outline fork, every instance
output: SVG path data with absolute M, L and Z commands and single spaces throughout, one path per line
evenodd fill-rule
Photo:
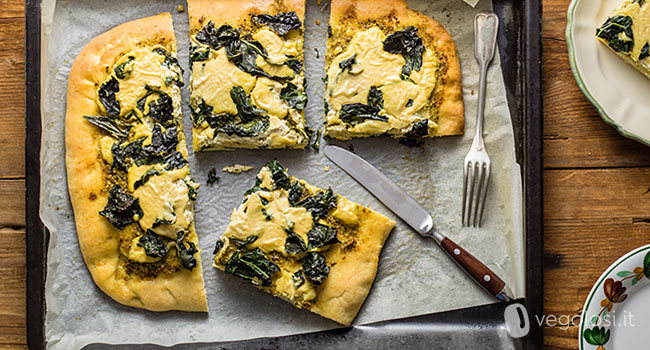
M 480 73 L 478 107 L 476 131 L 472 145 L 464 160 L 463 175 L 463 187 L 462 220 L 463 226 L 480 227 L 483 215 L 491 172 L 491 161 L 484 144 L 483 133 L 483 125 L 486 95 L 487 75 L 488 67 L 494 56 L 495 46 L 499 21 L 497 15 L 491 12 L 481 12 L 476 15 L 474 24 L 475 30 L 475 55 L 480 67 Z

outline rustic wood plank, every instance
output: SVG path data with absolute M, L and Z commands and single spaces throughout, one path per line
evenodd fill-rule
M 24 159 L 25 122 L 24 118 L 25 108 L 24 51 L 24 18 L 0 18 L 0 45 L 3 49 L 0 52 L 0 82 L 0 102 L 0 137 L 0 178 L 16 177 L 24 177 L 25 172 Z M 5 6 L 9 6 L 12 2 L 5 4 L 4 0 L 0 4 L 0 14 Z
M 574 170 L 549 170 L 545 172 L 545 311 L 545 315 L 579 315 L 587 296 L 598 277 L 614 261 L 629 251 L 649 242 L 650 218 L 650 168 L 620 168 L 616 169 Z M 546 345 L 553 349 L 577 349 L 578 327 L 565 328 L 557 326 L 546 328 Z
M 650 151 L 646 146 L 623 137 L 601 119 L 596 110 L 580 91 L 575 81 L 570 68 L 567 45 L 565 41 L 566 13 L 570 0 L 543 0 L 543 29 L 544 113 L 544 155 L 545 167 L 554 168 L 637 166 L 650 166 Z
M 21 179 L 22 180 L 0 180 L 0 195 L 2 206 L 0 210 L 0 227 L 4 227 L 21 228 L 25 226 L 25 181 Z
M 0 3 L 0 18 L 22 18 L 24 13 L 24 6 L 25 0 L 2 0 Z
M 3 345 L 12 344 L 22 348 L 26 344 L 25 325 L 25 233 L 24 229 L 17 230 L 0 227 L 0 286 L 2 286 L 2 291 L 0 294 L 0 350 Z

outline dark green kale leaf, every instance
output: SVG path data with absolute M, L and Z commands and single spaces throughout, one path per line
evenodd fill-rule
M 263 206 L 267 206 L 269 204 L 269 200 L 268 200 L 265 198 L 259 195 L 258 196 L 259 198 L 261 203 Z
M 311 250 L 319 248 L 328 245 L 338 243 L 340 242 L 337 237 L 337 230 L 332 227 L 318 223 L 314 223 L 311 230 L 307 233 L 308 241 L 308 249 Z
M 181 262 L 181 265 L 186 269 L 191 271 L 198 264 L 196 259 L 194 255 L 198 252 L 194 243 L 192 242 L 187 242 L 188 246 L 181 240 L 177 240 L 177 250 L 178 256 Z
M 285 243 L 285 249 L 286 253 L 291 255 L 295 255 L 303 253 L 307 251 L 307 247 L 305 243 L 301 237 L 296 233 L 292 230 L 288 228 L 285 228 L 285 232 L 287 233 L 287 237 Z
M 130 75 L 131 71 L 129 70 L 130 71 L 125 70 L 126 66 L 132 62 L 135 58 L 134 56 L 128 56 L 126 61 L 120 64 L 114 68 L 114 72 L 116 77 L 119 79 L 125 79 Z
M 360 103 L 353 103 L 351 104 L 345 104 L 341 106 L 340 115 L 339 114 L 340 119 L 352 125 L 356 125 L 364 122 L 368 120 L 375 120 L 384 122 L 388 122 L 388 118 L 385 116 L 379 115 L 380 110 L 379 108 Z
M 190 45 L 190 50 L 189 63 L 191 67 L 194 62 L 199 62 L 208 60 L 210 55 L 210 48 L 197 45 Z
M 340 69 L 344 72 L 347 68 L 348 72 L 356 62 L 356 60 L 357 54 L 354 54 L 353 56 L 340 62 L 339 65 Z
M 127 143 L 116 143 L 112 145 L 113 163 L 113 168 L 124 171 L 127 171 L 130 165 L 127 159 L 131 159 L 135 163 L 142 165 L 143 163 L 147 163 L 146 161 L 149 155 L 143 148 L 142 146 L 144 138 L 143 138 Z
M 282 165 L 275 159 L 266 164 L 266 166 L 269 170 L 271 172 L 271 176 L 276 188 L 281 188 L 289 191 L 291 185 L 289 176 Z
M 169 79 L 174 82 L 177 86 L 181 87 L 184 85 L 182 80 L 182 76 L 184 71 L 180 65 L 178 59 L 162 48 L 154 48 L 153 52 L 165 57 L 165 59 L 162 64 L 162 65 L 166 67 L 176 75 L 175 77 Z M 166 83 L 169 84 L 169 82 Z
M 303 110 L 306 106 L 308 100 L 307 96 L 304 91 L 300 89 L 295 85 L 291 83 L 287 83 L 287 85 L 282 88 L 280 92 L 280 98 L 286 102 L 290 106 L 298 110 Z
M 297 204 L 303 196 L 304 190 L 304 188 L 300 182 L 296 181 L 291 185 L 291 186 L 289 190 L 288 199 L 289 202 L 291 206 L 297 206 Z
M 137 189 L 143 185 L 148 181 L 150 177 L 160 175 L 161 171 L 157 169 L 153 168 L 147 170 L 143 176 L 138 180 L 134 182 L 134 190 Z
M 634 0 L 633 4 L 634 3 L 639 3 L 639 6 L 643 6 L 645 2 L 645 0 Z
M 304 273 L 309 280 L 316 285 L 320 285 L 327 277 L 331 268 L 326 264 L 326 258 L 321 254 L 317 252 L 310 252 L 305 258 L 302 265 Z
M 302 270 L 298 270 L 292 275 L 292 279 L 294 284 L 294 288 L 298 289 L 300 287 L 305 283 L 305 278 L 303 274 Z
M 184 179 L 184 182 L 188 188 L 188 195 L 189 199 L 193 201 L 196 200 L 197 192 L 197 188 L 192 185 L 194 184 L 193 180 L 191 181 L 185 181 Z
M 143 247 L 147 256 L 155 258 L 163 257 L 167 254 L 168 250 L 167 246 L 164 240 L 162 239 L 154 232 L 148 229 L 145 234 L 146 235 L 141 236 L 137 244 L 138 246 Z
M 288 55 L 289 59 L 285 61 L 284 65 L 286 65 L 290 68 L 297 74 L 302 70 L 303 66 L 303 62 L 300 60 Z
M 318 218 L 324 217 L 328 214 L 330 210 L 336 208 L 338 199 L 338 197 L 330 188 L 326 191 L 322 191 L 311 197 L 306 198 L 296 204 L 297 207 L 302 207 L 306 208 L 308 212 L 310 212 L 314 218 L 314 222 Z
M 238 86 L 234 86 L 230 91 L 230 95 L 232 99 L 236 106 L 238 112 L 238 116 L 242 122 L 246 123 L 251 121 L 266 114 L 266 111 L 257 107 L 251 103 L 250 98 L 242 87 Z
M 99 214 L 103 216 L 115 227 L 122 230 L 128 225 L 138 220 L 143 216 L 143 212 L 139 204 L 139 200 L 135 198 L 131 195 L 123 191 L 119 185 L 115 185 L 110 189 L 108 201 L 105 207 Z
M 267 212 L 266 208 L 262 208 L 261 211 L 265 218 L 265 221 L 271 221 L 273 219 L 273 215 Z
M 615 51 L 625 53 L 630 52 L 634 46 L 634 37 L 632 29 L 633 20 L 630 16 L 618 15 L 607 19 L 603 26 L 597 30 L 596 36 L 603 39 L 608 42 L 610 47 Z M 622 38 L 621 34 L 625 34 L 626 38 Z
M 405 60 L 405 64 L 402 68 L 402 72 L 401 76 L 403 80 L 407 80 L 413 70 L 420 71 L 422 64 L 422 55 L 424 51 L 424 48 L 422 40 L 418 35 L 418 29 L 412 26 L 411 26 L 403 30 L 398 31 L 388 36 L 383 43 L 383 47 L 384 51 L 394 54 L 401 54 Z
M 151 102 L 147 105 L 149 106 L 148 116 L 156 122 L 160 123 L 165 126 L 172 124 L 174 116 L 173 113 L 173 102 L 170 96 L 161 92 L 161 97 Z
M 151 144 L 145 147 L 148 152 L 155 155 L 166 154 L 175 150 L 178 143 L 178 135 L 177 128 L 174 126 L 167 129 L 163 132 L 160 124 L 154 124 L 152 131 Z
M 224 242 L 223 240 L 219 239 L 216 243 L 213 251 L 213 255 L 215 255 L 223 248 L 225 243 Z
M 262 14 L 253 16 L 253 21 L 259 24 L 268 26 L 275 32 L 279 35 L 283 36 L 287 34 L 290 30 L 301 28 L 302 23 L 297 15 L 294 11 L 286 12 L 275 15 Z
M 266 287 L 271 285 L 272 281 L 272 276 L 276 273 L 280 271 L 279 267 L 265 257 L 262 251 L 258 248 L 252 251 L 244 248 L 239 248 L 230 258 L 226 265 L 225 271 L 236 276 L 248 281 L 253 285 Z
M 368 101 L 368 105 L 372 107 L 380 110 L 383 108 L 384 104 L 383 92 L 377 87 L 375 86 L 371 86 L 367 100 Z
M 220 177 L 216 176 L 216 168 L 211 168 L 208 173 L 207 184 L 211 185 L 219 181 L 220 179 Z
M 428 135 L 428 119 L 423 119 L 413 124 L 412 128 L 408 131 L 404 137 L 400 138 L 399 142 L 409 147 L 416 147 L 421 146 L 424 142 L 422 138 Z
M 309 145 L 312 149 L 318 151 L 320 147 L 320 143 L 322 132 L 322 128 L 319 128 L 316 132 L 313 138 L 313 140 Z
M 244 195 L 245 197 L 260 190 L 261 189 L 260 186 L 262 184 L 262 180 L 258 177 L 256 177 L 256 181 L 254 185 L 247 191 L 246 191 Z
M 162 163 L 166 164 L 165 169 L 168 170 L 178 169 L 182 168 L 188 164 L 187 160 L 184 157 L 181 152 L 177 151 L 171 153 L 167 156 L 163 158 Z
M 100 101 L 106 109 L 108 115 L 118 117 L 120 114 L 121 109 L 119 101 L 116 98 L 116 93 L 119 92 L 119 82 L 115 77 L 111 77 L 111 79 L 101 85 L 98 91 L 98 97 Z
M 225 46 L 228 60 L 241 70 L 254 76 L 260 76 L 282 81 L 291 77 L 275 77 L 263 71 L 256 63 L 257 57 L 262 56 L 266 61 L 268 58 L 268 53 L 260 43 L 251 39 L 250 37 L 244 38 L 240 38 L 240 31 L 228 25 L 224 25 L 216 29 L 211 21 L 198 32 L 195 38 L 199 43 L 210 46 L 213 50 L 218 50 Z
M 209 105 L 202 99 L 196 108 L 192 107 L 191 110 L 193 125 L 197 126 L 204 120 L 206 120 L 213 115 L 213 107 Z
M 646 43 L 642 49 L 638 59 L 641 60 L 642 60 L 650 56 L 650 43 Z
M 269 120 L 268 116 L 264 116 L 256 119 L 247 123 L 233 123 L 227 124 L 220 128 L 216 129 L 216 132 L 221 132 L 226 134 L 230 136 L 235 135 L 241 137 L 252 137 L 257 136 L 261 134 L 267 130 L 269 126 Z
M 244 247 L 249 244 L 255 242 L 258 238 L 258 236 L 254 235 L 249 235 L 245 240 L 241 240 L 233 237 L 234 238 L 230 238 L 234 243 L 240 247 Z
M 409 107 L 413 106 L 414 102 L 414 100 L 413 99 L 409 99 L 406 104 L 406 105 L 404 106 Z
M 127 138 L 131 125 L 123 122 L 118 119 L 102 116 L 83 116 L 87 121 L 103 130 L 113 137 L 119 140 Z

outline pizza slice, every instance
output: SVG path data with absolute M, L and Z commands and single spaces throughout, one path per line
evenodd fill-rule
M 386 134 L 409 143 L 418 143 L 421 138 L 463 134 L 464 112 L 459 57 L 453 40 L 443 27 L 436 21 L 418 12 L 407 9 L 405 1 L 400 0 L 332 0 L 329 37 L 327 45 L 325 88 L 326 136 L 342 140 Z
M 305 130 L 304 112 L 307 98 L 304 88 L 303 53 L 303 42 L 304 0 L 188 0 L 191 42 L 190 64 L 192 69 L 191 100 L 194 150 L 221 150 L 241 148 L 269 149 L 286 148 L 305 148 L 309 138 Z
M 229 225 L 216 246 L 214 264 L 218 268 L 243 279 L 271 294 L 282 298 L 299 308 L 303 308 L 347 326 L 353 321 L 369 292 L 375 277 L 380 253 L 384 243 L 395 223 L 387 217 L 352 202 L 328 189 L 322 190 L 288 175 L 280 163 L 274 160 L 268 163 L 258 174 L 254 186 L 245 193 L 243 203 L 232 213 Z
M 200 253 L 193 223 L 193 206 L 198 186 L 190 177 L 184 133 L 182 127 L 181 104 L 182 70 L 176 57 L 176 46 L 171 15 L 166 13 L 122 24 L 97 37 L 84 47 L 73 64 L 68 81 L 65 133 L 68 186 L 75 217 L 78 237 L 84 260 L 95 282 L 105 293 L 122 304 L 155 311 L 177 310 L 192 311 L 207 311 L 207 303 L 202 274 Z
M 621 3 L 621 5 L 612 12 L 607 20 L 596 32 L 596 36 L 598 40 L 607 46 L 620 57 L 645 75 L 650 79 L 650 6 L 646 1 L 640 0 L 626 0 Z

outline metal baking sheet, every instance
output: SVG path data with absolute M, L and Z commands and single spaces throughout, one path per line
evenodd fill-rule
M 502 23 L 499 40 L 504 75 L 517 138 L 518 159 L 523 171 L 526 206 L 526 250 L 527 264 L 526 299 L 522 301 L 527 305 L 529 314 L 541 314 L 542 298 L 542 280 L 541 257 L 542 252 L 541 195 L 541 123 L 540 16 L 539 1 L 528 1 L 524 3 L 494 0 L 495 11 L 500 15 Z M 258 340 L 234 344 L 221 344 L 227 348 L 247 348 L 251 346 L 269 348 L 331 347 L 352 346 L 364 348 L 379 344 L 388 345 L 385 339 L 392 339 L 402 345 L 412 348 L 425 348 L 434 342 L 438 347 L 461 348 L 475 348 L 472 344 L 482 344 L 481 348 L 541 348 L 541 330 L 531 321 L 532 329 L 528 336 L 522 340 L 514 340 L 506 335 L 503 320 L 503 304 L 482 307 L 395 321 L 391 321 L 310 335 Z M 40 1 L 27 1 L 27 142 L 27 241 L 28 339 L 30 348 L 44 348 L 43 317 L 44 308 L 43 290 L 45 254 L 48 236 L 38 218 L 40 127 Z

